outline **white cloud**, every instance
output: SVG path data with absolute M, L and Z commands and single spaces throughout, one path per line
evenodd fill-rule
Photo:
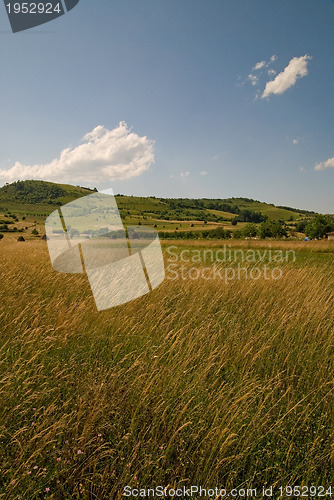
M 252 69 L 252 71 L 257 70 L 259 70 L 263 68 L 266 68 L 273 62 L 278 58 L 276 57 L 278 56 L 274 55 L 270 58 L 269 62 L 267 62 L 264 60 L 261 61 L 255 64 L 255 65 Z M 268 70 L 271 71 L 275 71 L 273 70 Z
M 257 84 L 258 80 L 257 76 L 253 75 L 254 74 L 250 74 L 249 73 L 248 78 L 251 82 L 252 85 L 255 86 Z
M 314 168 L 319 171 L 324 170 L 328 168 L 334 168 L 334 157 L 333 157 L 331 158 L 330 158 L 324 162 L 320 162 L 316 164 Z
M 190 174 L 190 172 L 188 171 L 184 172 L 185 173 L 181 172 L 180 175 L 182 178 L 185 178 L 189 176 Z
M 253 66 L 252 70 L 258 70 L 266 66 L 267 65 L 266 61 L 263 60 L 263 61 L 256 63 L 254 67 Z
M 294 145 L 299 143 L 298 139 L 293 139 L 292 143 L 294 144 Z
M 267 82 L 265 89 L 262 95 L 262 99 L 272 94 L 281 94 L 291 87 L 294 86 L 298 78 L 302 78 L 308 74 L 308 67 L 307 69 L 308 62 L 311 58 L 310 56 L 306 55 L 301 57 L 295 57 L 291 59 L 288 65 L 283 72 L 279 73 L 274 80 Z
M 202 171 L 201 170 L 200 175 L 205 176 L 209 173 L 206 171 Z
M 263 73 L 263 70 L 269 67 L 277 58 L 277 56 L 273 55 L 268 62 L 264 60 L 257 62 L 253 67 L 251 72 L 248 76 L 247 79 L 240 84 L 238 84 L 238 86 L 243 85 L 247 80 L 249 81 L 251 82 L 252 86 L 256 86 L 258 84 L 259 80 Z M 266 73 L 270 76 L 276 75 L 276 71 L 273 69 L 268 69 Z M 255 75 L 254 72 L 259 72 Z
M 140 136 L 130 130 L 125 122 L 120 122 L 116 128 L 109 130 L 100 125 L 83 137 L 82 144 L 73 149 L 69 147 L 61 151 L 59 157 L 46 164 L 24 165 L 17 161 L 10 169 L 0 169 L 0 180 L 7 182 L 28 179 L 40 179 L 65 183 L 96 185 L 103 182 L 126 179 L 139 175 L 148 170 L 154 159 L 153 141 L 144 136 Z

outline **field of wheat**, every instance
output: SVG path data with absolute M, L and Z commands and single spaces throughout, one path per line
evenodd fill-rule
M 0 312 L 0 499 L 121 499 L 126 485 L 133 487 L 199 485 L 203 487 L 246 488 L 292 485 L 330 485 L 333 475 L 334 317 L 333 313 L 334 245 L 322 242 L 311 244 L 284 242 L 277 246 L 295 247 L 297 262 L 284 264 L 282 278 L 277 280 L 234 280 L 226 284 L 216 280 L 169 279 L 148 295 L 127 304 L 97 313 L 86 275 L 62 275 L 51 268 L 45 241 L 16 242 L 4 239 L 0 243 Z M 263 242 L 238 242 L 239 246 L 265 247 Z

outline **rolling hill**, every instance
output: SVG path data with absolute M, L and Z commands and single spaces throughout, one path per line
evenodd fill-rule
M 126 226 L 140 224 L 154 226 L 159 231 L 165 232 L 178 230 L 185 231 L 207 230 L 220 228 L 233 231 L 237 223 L 239 229 L 249 222 L 259 223 L 268 219 L 275 221 L 281 221 L 292 226 L 304 218 L 314 215 L 314 213 L 287 207 L 281 207 L 255 200 L 246 198 L 209 199 L 167 198 L 129 196 L 118 194 L 116 198 L 120 214 Z M 84 187 L 33 180 L 27 180 L 7 184 L 0 188 L 0 221 L 4 224 L 14 224 L 12 227 L 23 232 L 36 228 L 40 234 L 43 229 L 43 224 L 46 217 L 58 207 L 78 198 L 91 194 L 94 190 Z

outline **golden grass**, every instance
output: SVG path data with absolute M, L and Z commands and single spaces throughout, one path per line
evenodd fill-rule
M 329 484 L 332 476 L 333 359 L 334 349 L 332 243 L 310 242 L 309 253 L 329 252 L 327 260 L 316 264 L 303 258 L 303 265 L 285 266 L 283 279 L 275 281 L 234 281 L 227 285 L 218 281 L 166 280 L 157 290 L 131 303 L 97 313 L 86 277 L 59 274 L 51 268 L 45 242 L 18 242 L 4 240 L 0 242 L 1 260 L 0 435 L 0 499 L 73 498 L 121 499 L 124 485 L 143 486 L 196 484 L 205 487 L 254 487 L 291 484 Z M 288 247 L 304 252 L 305 243 L 271 242 L 271 246 Z M 263 242 L 237 242 L 237 247 L 264 246 Z
M 254 239 L 238 240 L 206 240 L 201 239 L 197 240 L 166 240 L 162 241 L 165 246 L 176 244 L 178 246 L 219 248 L 225 245 L 228 246 L 240 248 L 274 248 L 286 250 L 286 249 L 299 250 L 310 252 L 327 252 L 334 253 L 334 241 L 330 241 L 326 239 L 322 240 L 313 240 L 305 242 L 304 240 L 258 240 Z

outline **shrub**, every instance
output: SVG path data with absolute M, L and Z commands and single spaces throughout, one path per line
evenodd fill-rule
M 257 223 L 264 222 L 269 218 L 266 216 L 261 214 L 261 212 L 256 212 L 251 210 L 245 209 L 242 210 L 241 209 L 236 219 L 239 222 L 250 222 Z
M 334 229 L 334 225 L 333 221 L 330 217 L 321 215 L 316 215 L 311 222 L 306 225 L 305 230 L 305 234 L 309 237 L 313 239 L 320 239 L 328 233 Z
M 280 238 L 284 236 L 288 236 L 286 229 L 280 221 L 266 221 L 268 222 L 264 222 L 260 225 L 258 233 L 261 239 L 268 238 L 266 237 Z
M 17 240 L 17 241 L 22 242 L 20 241 L 25 241 L 25 238 L 23 236 L 19 236 Z
M 249 223 L 243 228 L 242 233 L 244 237 L 255 237 L 257 234 L 257 229 L 254 223 Z
M 242 231 L 240 230 L 235 230 L 233 233 L 234 240 L 235 239 L 241 239 L 243 235 L 242 236 Z

